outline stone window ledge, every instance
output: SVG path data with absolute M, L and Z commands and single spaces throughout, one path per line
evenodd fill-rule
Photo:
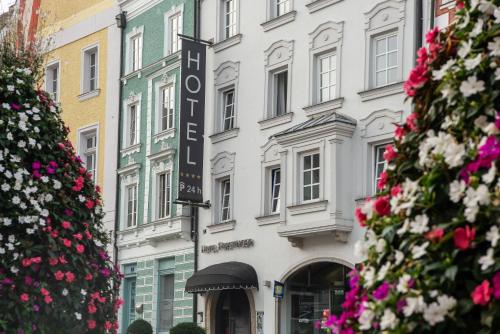
M 399 94 L 403 92 L 403 82 L 399 82 L 397 83 L 391 84 L 363 91 L 358 93 L 360 96 L 363 102 L 392 95 Z
M 96 97 L 100 95 L 100 89 L 96 89 L 94 90 L 80 94 L 79 96 L 78 94 L 78 99 L 79 101 L 83 101 Z
M 154 143 L 156 144 L 161 141 L 165 140 L 169 138 L 173 138 L 175 135 L 175 128 L 170 128 L 172 129 L 168 129 L 154 135 L 153 138 Z
M 258 225 L 261 226 L 275 224 L 284 222 L 281 218 L 281 217 L 280 213 L 277 213 L 273 214 L 269 214 L 261 216 L 255 218 L 257 222 Z
M 297 11 L 293 10 L 292 11 L 274 18 L 269 19 L 269 20 L 261 24 L 262 28 L 263 27 L 264 31 L 268 31 L 283 25 L 290 22 L 294 21 L 296 17 Z
M 316 104 L 302 108 L 307 116 L 320 116 L 331 112 L 342 107 L 344 99 L 344 98 L 340 97 L 332 100 Z
M 319 200 L 321 201 L 316 201 L 304 203 L 293 205 L 287 207 L 290 212 L 291 215 L 297 215 L 309 213 L 326 210 L 328 202 L 328 200 Z
M 232 46 L 236 45 L 240 43 L 242 39 L 242 34 L 237 34 L 233 36 L 220 41 L 216 43 L 212 46 L 215 53 L 219 52 Z
M 236 222 L 235 220 L 231 220 L 223 222 L 212 224 L 213 225 L 208 225 L 207 228 L 208 229 L 210 233 L 217 233 L 230 230 L 234 230 Z
M 341 0 L 311 0 L 310 2 L 306 4 L 306 6 L 308 9 L 310 13 L 316 12 L 317 11 L 334 4 L 343 1 Z
M 293 112 L 288 112 L 283 115 L 277 116 L 263 120 L 262 120 L 258 122 L 260 125 L 261 129 L 265 129 L 280 125 L 291 122 L 293 118 Z
M 209 137 L 211 141 L 213 144 L 216 143 L 230 139 L 238 136 L 239 130 L 239 128 L 234 128 L 229 130 L 228 130 L 210 135 Z
M 122 158 L 132 154 L 135 153 L 140 152 L 141 146 L 141 144 L 139 143 L 125 148 L 119 151 L 121 152 Z

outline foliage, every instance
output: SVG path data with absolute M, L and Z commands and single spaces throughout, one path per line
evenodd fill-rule
M 444 32 L 433 30 L 426 35 L 428 46 L 419 50 L 417 63 L 404 87 L 412 102 L 413 110 L 403 125 L 397 127 L 394 144 L 386 148 L 385 157 L 389 166 L 379 182 L 380 193 L 356 210 L 356 216 L 361 225 L 367 227 L 366 239 L 356 245 L 357 253 L 365 258 L 360 271 L 351 273 L 350 288 L 343 306 L 344 312 L 339 316 L 327 316 L 319 325 L 334 333 L 498 333 L 500 329 L 500 181 L 499 177 L 500 137 L 500 1 L 473 0 L 458 3 L 458 20 Z
M 187 323 L 180 323 L 175 326 L 170 330 L 170 334 L 205 334 L 206 332 L 204 329 L 193 323 L 189 323 L 185 322 Z
M 142 319 L 138 319 L 129 325 L 129 326 L 127 330 L 127 334 L 151 334 L 153 333 L 153 329 L 150 323 Z
M 120 274 L 113 265 L 106 251 L 109 239 L 103 228 L 101 202 L 99 192 L 67 138 L 68 132 L 60 117 L 60 110 L 45 92 L 34 89 L 37 83 L 34 73 L 40 70 L 35 49 L 25 50 L 3 39 L 0 53 L 0 315 L 0 333 L 115 333 L 118 326 L 116 312 L 121 303 L 118 297 Z

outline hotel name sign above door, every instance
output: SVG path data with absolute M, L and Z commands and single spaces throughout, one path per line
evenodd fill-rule
M 239 248 L 249 248 L 254 246 L 254 240 L 252 239 L 243 239 L 245 240 L 240 240 L 228 242 L 219 242 L 218 244 L 212 245 L 201 246 L 201 252 L 204 253 L 217 253 L 220 251 L 226 251 L 233 250 Z

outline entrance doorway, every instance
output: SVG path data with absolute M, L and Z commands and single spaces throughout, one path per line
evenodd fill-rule
M 341 304 L 343 303 L 346 290 L 347 280 L 347 274 L 351 269 L 343 265 L 329 262 L 319 262 L 301 268 L 291 275 L 285 282 L 285 296 L 281 303 L 281 313 L 283 321 L 281 323 L 281 333 L 294 334 L 319 334 L 323 332 L 315 328 L 315 323 L 322 318 L 323 311 L 328 308 L 332 314 L 340 314 L 342 311 Z
M 249 301 L 246 292 L 242 289 L 237 289 L 235 290 L 223 290 L 220 294 L 216 304 L 215 321 L 215 334 L 251 334 L 251 318 Z

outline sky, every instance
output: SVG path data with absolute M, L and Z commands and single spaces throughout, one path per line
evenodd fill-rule
M 0 0 L 0 13 L 7 11 L 10 6 L 15 3 L 15 0 Z

